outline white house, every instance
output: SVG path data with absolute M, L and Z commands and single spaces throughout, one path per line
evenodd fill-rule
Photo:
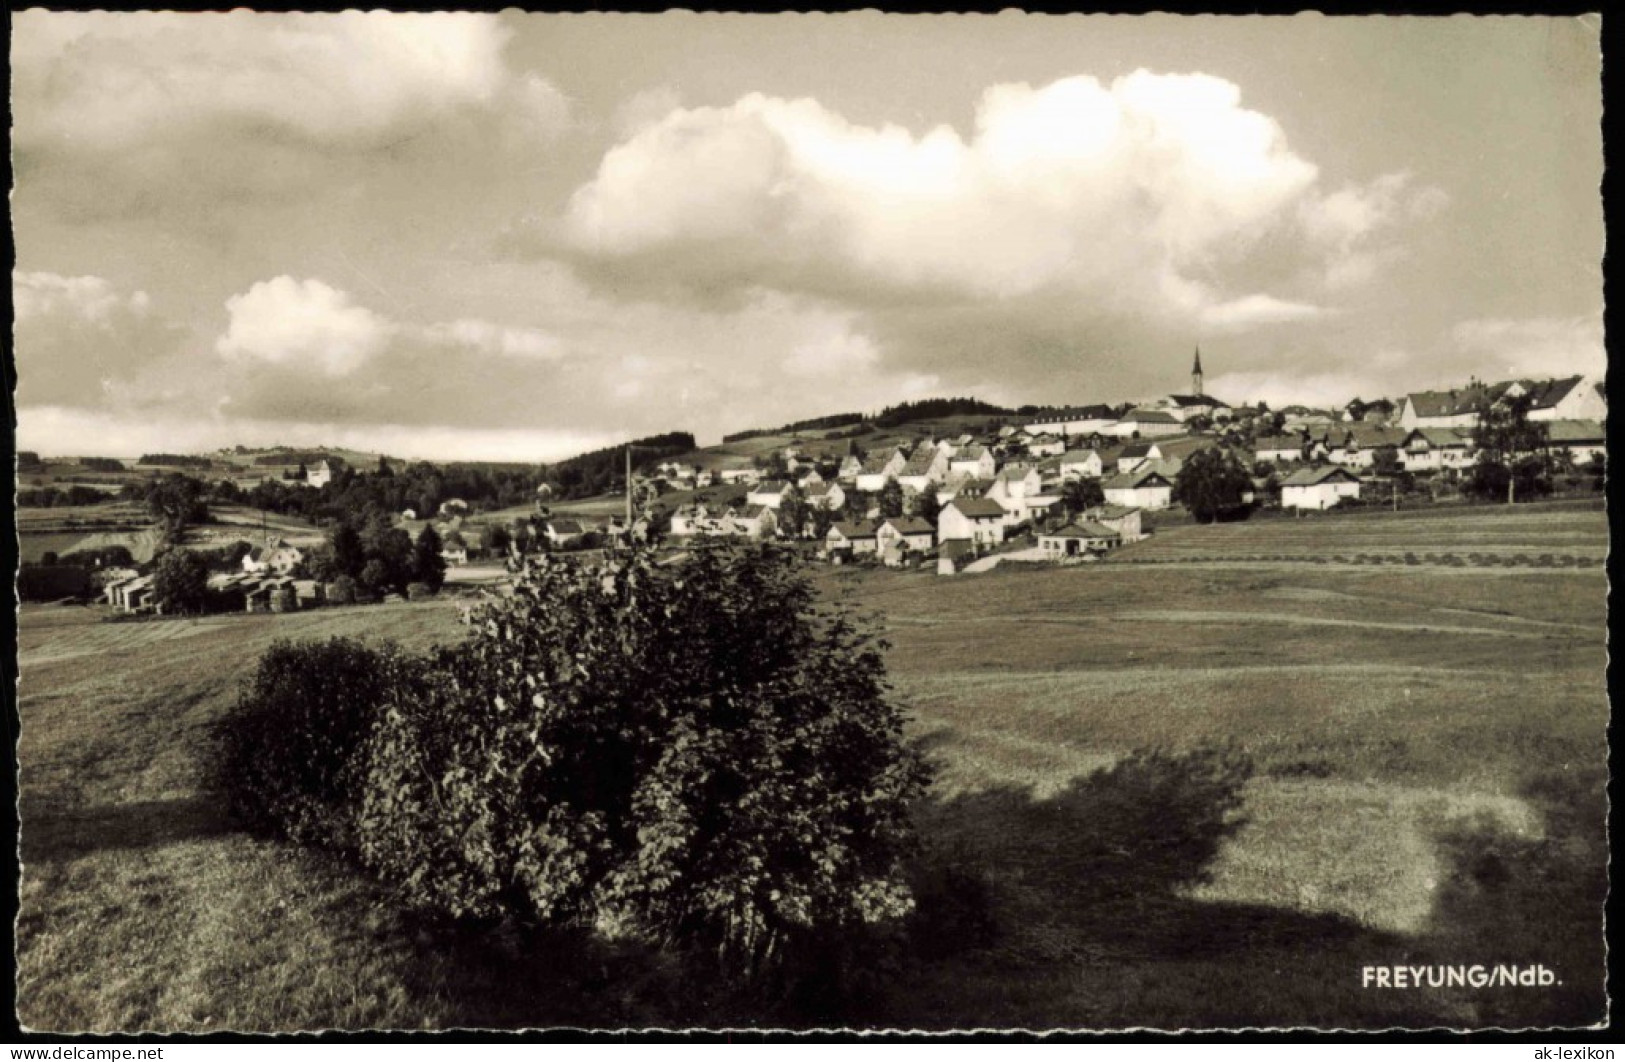
M 1401 451 L 1402 460 L 1407 471 L 1432 471 L 1467 468 L 1474 463 L 1474 450 L 1471 430 L 1464 428 L 1424 428 L 1412 429 L 1405 437 Z
M 814 484 L 806 488 L 805 495 L 809 506 L 834 511 L 844 507 L 846 500 L 846 493 L 838 482 Z
M 1548 442 L 1553 449 L 1566 451 L 1576 465 L 1587 464 L 1596 457 L 1606 456 L 1606 437 L 1604 428 L 1599 422 L 1587 420 L 1554 420 L 1547 424 Z
M 840 522 L 832 525 L 826 535 L 825 550 L 831 554 L 846 552 L 855 555 L 878 553 L 877 528 L 867 520 L 855 522 Z
M 950 500 L 941 511 L 938 522 L 938 537 L 940 542 L 967 541 L 980 546 L 996 545 L 1003 541 L 1007 511 L 997 502 L 988 498 L 969 498 L 961 497 Z
M 856 477 L 856 487 L 861 493 L 877 493 L 885 487 L 886 482 L 897 477 L 908 464 L 908 458 L 900 450 L 892 450 L 888 452 L 873 454 L 863 463 L 862 469 Z
M 1544 422 L 1589 420 L 1596 421 L 1607 419 L 1606 403 L 1599 384 L 1580 376 L 1566 378 L 1543 381 L 1519 380 L 1507 384 L 1506 399 L 1527 394 L 1531 400 L 1528 417 L 1532 421 Z
M 760 481 L 761 477 L 760 471 L 752 467 L 721 469 L 718 476 L 723 483 L 734 484 L 755 485 Z
M 1598 387 L 1581 376 L 1544 380 L 1522 379 L 1489 384 L 1477 384 L 1457 390 L 1410 393 L 1402 402 L 1398 423 L 1405 428 L 1466 428 L 1477 426 L 1481 406 L 1486 403 L 1506 403 L 1520 397 L 1528 399 L 1530 421 L 1550 421 L 1568 419 L 1602 419 L 1606 417 L 1606 405 Z
M 1096 450 L 1069 450 L 1060 457 L 1058 468 L 1063 479 L 1097 479 L 1102 476 L 1104 467 L 1101 456 Z
M 573 518 L 559 518 L 548 521 L 544 529 L 544 535 L 552 546 L 556 548 L 567 544 L 580 538 L 589 529 L 580 521 Z M 678 530 L 679 514 L 673 514 L 673 533 L 686 533 Z
M 445 544 L 440 551 L 441 557 L 446 564 L 454 566 L 468 564 L 468 555 L 466 545 Z
M 854 482 L 863 469 L 864 462 L 854 454 L 848 454 L 842 461 L 837 472 L 837 480 L 849 483 Z
M 758 483 L 746 494 L 746 505 L 756 506 L 761 505 L 778 511 L 792 488 L 790 484 L 783 482 Z
M 978 444 L 964 447 L 956 451 L 949 461 L 948 471 L 950 475 L 957 474 L 982 479 L 990 479 L 996 474 L 996 464 L 991 448 Z
M 1058 435 L 1047 433 L 1040 433 L 1029 437 L 1026 441 L 1025 447 L 1028 454 L 1034 457 L 1043 457 L 1058 456 L 1066 452 L 1066 441 Z
M 1157 402 L 1157 406 L 1164 409 L 1182 423 L 1196 416 L 1206 416 L 1213 419 L 1230 416 L 1232 411 L 1229 405 L 1210 396 L 1201 394 L 1189 395 L 1172 394 L 1165 396 Z
M 333 477 L 333 468 L 327 460 L 322 460 L 313 467 L 307 469 L 306 483 L 313 488 L 319 488 L 330 482 Z
M 1376 453 L 1384 448 L 1393 448 L 1397 451 L 1405 443 L 1408 433 L 1404 429 L 1360 422 L 1345 429 L 1333 431 L 1328 445 L 1327 458 L 1330 462 L 1352 468 L 1372 468 Z
M 1300 461 L 1304 458 L 1305 440 L 1302 435 L 1284 435 L 1260 438 L 1255 444 L 1255 459 L 1260 462 L 1280 464 Z
M 875 531 L 878 546 L 883 552 L 894 543 L 901 549 L 923 552 L 930 550 L 935 543 L 935 530 L 930 523 L 917 517 L 887 518 Z
M 946 481 L 938 487 L 936 496 L 939 505 L 944 505 L 956 497 L 985 497 L 993 484 L 992 478 L 981 478 L 961 473 L 951 474 Z
M 945 479 L 949 469 L 949 457 L 930 443 L 921 443 L 897 473 L 896 478 L 907 489 L 916 492 L 923 492 Z
M 733 513 L 730 519 L 734 534 L 756 539 L 762 539 L 773 535 L 777 530 L 778 524 L 774 509 L 763 505 L 752 505 L 742 511 Z
M 1042 480 L 1036 468 L 1020 468 L 1011 466 L 1001 470 L 995 478 L 985 497 L 998 503 L 1008 515 L 1009 523 L 1016 523 L 1026 519 L 1033 500 L 1042 496 Z
M 1362 482 L 1355 474 L 1340 466 L 1328 465 L 1299 469 L 1281 481 L 1281 501 L 1283 508 L 1324 510 L 1347 498 L 1359 498 Z
M 1130 472 L 1148 462 L 1162 460 L 1164 455 L 1163 450 L 1154 443 L 1137 442 L 1124 446 L 1117 456 L 1117 472 Z
M 1150 511 L 1165 509 L 1171 504 L 1172 481 L 1160 473 L 1148 470 L 1122 473 L 1105 481 L 1102 486 L 1106 501 L 1113 505 L 1125 506 Z
M 271 572 L 281 575 L 287 574 L 303 560 L 304 552 L 278 538 L 264 545 L 256 547 L 242 558 L 242 567 L 245 572 L 256 574 Z

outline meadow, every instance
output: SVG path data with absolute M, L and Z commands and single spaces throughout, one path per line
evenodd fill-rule
M 937 765 L 937 785 L 919 814 L 927 862 L 973 880 L 980 900 L 855 1012 L 827 1020 L 896 1028 L 1514 1027 L 1588 1024 L 1603 1018 L 1601 909 L 1605 880 L 1606 575 L 1599 565 L 1555 561 L 1606 554 L 1606 516 L 1593 508 L 1523 507 L 1168 528 L 1109 562 L 1060 569 L 1011 565 L 986 574 L 953 576 L 813 568 L 820 592 L 871 612 L 886 630 L 894 694 L 914 712 L 911 734 Z M 697 1012 L 654 989 L 643 958 L 597 949 L 566 933 L 516 938 L 408 918 L 374 885 L 334 859 L 233 833 L 203 779 L 212 726 L 272 640 L 348 634 L 421 646 L 458 637 L 458 604 L 446 600 L 303 613 L 110 624 L 85 607 L 26 606 L 20 622 L 22 863 L 18 996 L 22 1023 L 38 1029 L 165 1030 L 748 1023 L 739 1013 Z M 1238 827 L 1196 868 L 1170 840 L 1204 828 L 1190 797 L 1103 770 L 1142 749 L 1230 749 L 1253 760 Z M 1361 967 L 1400 963 L 1544 963 L 1561 981 L 1550 988 L 1362 990 Z M 1446 555 L 1551 554 L 1550 564 L 1460 566 Z M 1409 553 L 1415 563 L 1367 564 L 1354 555 Z

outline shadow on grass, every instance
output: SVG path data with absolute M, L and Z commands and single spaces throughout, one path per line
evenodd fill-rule
M 231 831 L 216 801 L 196 798 L 135 802 L 72 810 L 46 805 L 37 809 L 26 798 L 21 805 L 21 858 L 25 862 L 65 861 L 88 856 L 104 850 L 151 848 L 184 841 L 221 836 Z

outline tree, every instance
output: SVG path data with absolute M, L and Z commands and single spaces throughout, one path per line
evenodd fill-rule
M 386 458 L 381 454 L 379 457 L 376 475 L 380 477 L 393 477 L 394 473 Z
M 938 500 L 936 485 L 928 483 L 926 489 L 918 493 L 914 499 L 914 515 L 930 523 L 935 526 L 940 515 L 941 504 Z
M 432 522 L 427 522 L 415 541 L 412 569 L 412 580 L 425 584 L 431 592 L 438 592 L 445 580 L 446 562 L 441 554 L 442 542 Z
M 375 594 L 381 595 L 388 592 L 393 584 L 389 567 L 384 561 L 375 558 L 367 561 L 362 570 L 359 582 Z
M 1474 441 L 1477 452 L 1475 464 L 1464 485 L 1466 493 L 1489 500 L 1504 496 L 1509 505 L 1520 495 L 1527 497 L 1551 493 L 1551 484 L 1546 458 L 1548 445 L 1546 425 L 1528 419 L 1532 401 L 1529 395 L 1521 395 L 1508 400 L 1497 401 L 1486 396 L 1480 403 Z
M 1104 504 L 1105 500 L 1102 488 L 1098 480 L 1089 478 L 1075 478 L 1066 481 L 1062 486 L 1061 495 L 1063 505 L 1070 517 L 1075 519 L 1087 510 Z
M 787 537 L 799 538 L 803 535 L 808 513 L 808 506 L 803 491 L 798 487 L 793 486 L 782 496 L 779 511 L 777 515 L 779 528 Z
M 903 739 L 903 715 L 888 697 L 880 642 L 852 612 L 820 602 L 789 549 L 769 546 L 699 550 L 681 566 L 659 567 L 648 551 L 634 550 L 597 565 L 541 561 L 519 575 L 514 594 L 474 613 L 467 641 L 441 653 L 439 678 L 380 714 L 359 822 L 361 858 L 414 902 L 452 914 L 594 925 L 605 933 L 673 944 L 694 960 L 733 979 L 753 981 L 843 932 L 896 921 L 913 908 L 901 865 L 914 844 L 909 810 L 929 779 L 923 760 Z
M 333 565 L 338 574 L 358 577 L 366 562 L 366 552 L 359 533 L 353 525 L 347 522 L 341 522 L 333 528 L 330 539 Z
M 878 500 L 881 516 L 885 518 L 895 518 L 903 515 L 904 499 L 902 487 L 899 481 L 895 479 L 887 479 L 884 485 L 878 494 Z
M 179 473 L 172 473 L 149 482 L 145 490 L 145 500 L 150 514 L 167 535 L 177 535 L 191 524 L 204 522 L 209 519 L 203 483 Z
M 1172 496 L 1173 500 L 1183 503 L 1198 521 L 1217 522 L 1220 516 L 1235 511 L 1243 505 L 1242 497 L 1253 486 L 1248 471 L 1231 452 L 1212 447 L 1193 453 L 1186 461 L 1176 477 Z
M 153 588 L 156 605 L 165 614 L 192 614 L 203 612 L 209 571 L 207 563 L 202 557 L 179 547 L 170 547 L 157 557 L 153 577 Z
M 512 541 L 512 535 L 505 525 L 497 524 L 489 524 L 484 527 L 481 533 L 481 547 L 487 555 L 496 556 L 505 556 Z

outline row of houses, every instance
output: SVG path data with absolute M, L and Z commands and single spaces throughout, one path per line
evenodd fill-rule
M 1358 424 L 1350 427 L 1258 439 L 1254 453 L 1257 461 L 1279 464 L 1323 462 L 1353 469 L 1371 468 L 1379 451 L 1392 448 L 1406 472 L 1428 472 L 1465 469 L 1476 461 L 1475 427 L 1404 427 Z M 1600 420 L 1561 420 L 1544 421 L 1549 449 L 1566 454 L 1578 466 L 1606 452 L 1606 432 Z
M 205 587 L 204 610 L 208 612 L 260 612 L 281 611 L 324 604 L 326 600 L 325 586 L 316 579 L 296 579 L 290 575 L 238 573 L 214 573 L 209 576 Z M 134 614 L 163 612 L 157 601 L 153 574 L 134 575 L 108 582 L 103 589 L 102 600 L 122 612 Z

